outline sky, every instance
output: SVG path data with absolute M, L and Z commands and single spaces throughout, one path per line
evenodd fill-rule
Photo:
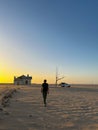
M 55 83 L 56 67 L 58 70 L 58 77 L 64 76 L 64 79 L 58 82 L 76 83 L 79 84 L 83 83 L 88 84 L 98 84 L 98 0 L 0 0 L 0 83 L 12 83 L 15 76 L 25 75 L 29 74 L 33 78 L 31 83 L 42 83 L 44 79 L 47 79 L 48 83 Z

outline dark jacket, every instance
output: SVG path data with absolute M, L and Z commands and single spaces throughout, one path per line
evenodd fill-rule
M 42 91 L 44 92 L 48 92 L 48 83 L 43 83 L 42 86 Z

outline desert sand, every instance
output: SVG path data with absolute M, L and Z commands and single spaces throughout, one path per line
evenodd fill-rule
M 55 87 L 50 85 L 50 92 L 47 99 L 47 107 L 44 107 L 42 96 L 40 91 L 41 85 L 38 85 L 34 84 L 30 86 L 24 86 L 4 85 L 0 85 L 0 130 L 98 130 L 98 85 L 72 85 L 71 88 L 67 88 Z M 9 90 L 14 88 L 16 91 L 10 96 L 9 100 L 5 106 L 2 105 L 2 99 L 6 93 L 6 91 L 11 91 Z

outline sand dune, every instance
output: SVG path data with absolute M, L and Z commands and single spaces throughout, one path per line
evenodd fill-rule
M 3 94 L 7 87 L 8 88 L 10 89 L 14 87 L 14 88 L 18 90 L 13 95 L 11 99 L 10 97 L 9 105 L 5 107 L 2 106 L 3 110 L 4 111 L 0 111 L 0 130 L 51 130 L 98 130 L 98 86 L 91 85 L 85 86 L 87 85 L 74 85 L 70 88 L 63 88 L 57 87 L 59 88 L 51 87 L 50 85 L 50 93 L 47 100 L 48 104 L 47 107 L 44 107 L 41 93 L 40 92 L 40 85 L 24 86 L 13 86 L 11 85 L 7 86 L 1 85 L 0 91 L 0 95 L 2 99 L 2 92 Z

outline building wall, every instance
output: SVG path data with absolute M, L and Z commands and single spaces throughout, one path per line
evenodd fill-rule
M 15 81 L 14 79 L 14 84 L 17 85 L 31 85 L 31 80 L 29 78 L 28 80 L 26 79 L 18 80 L 17 78 Z

